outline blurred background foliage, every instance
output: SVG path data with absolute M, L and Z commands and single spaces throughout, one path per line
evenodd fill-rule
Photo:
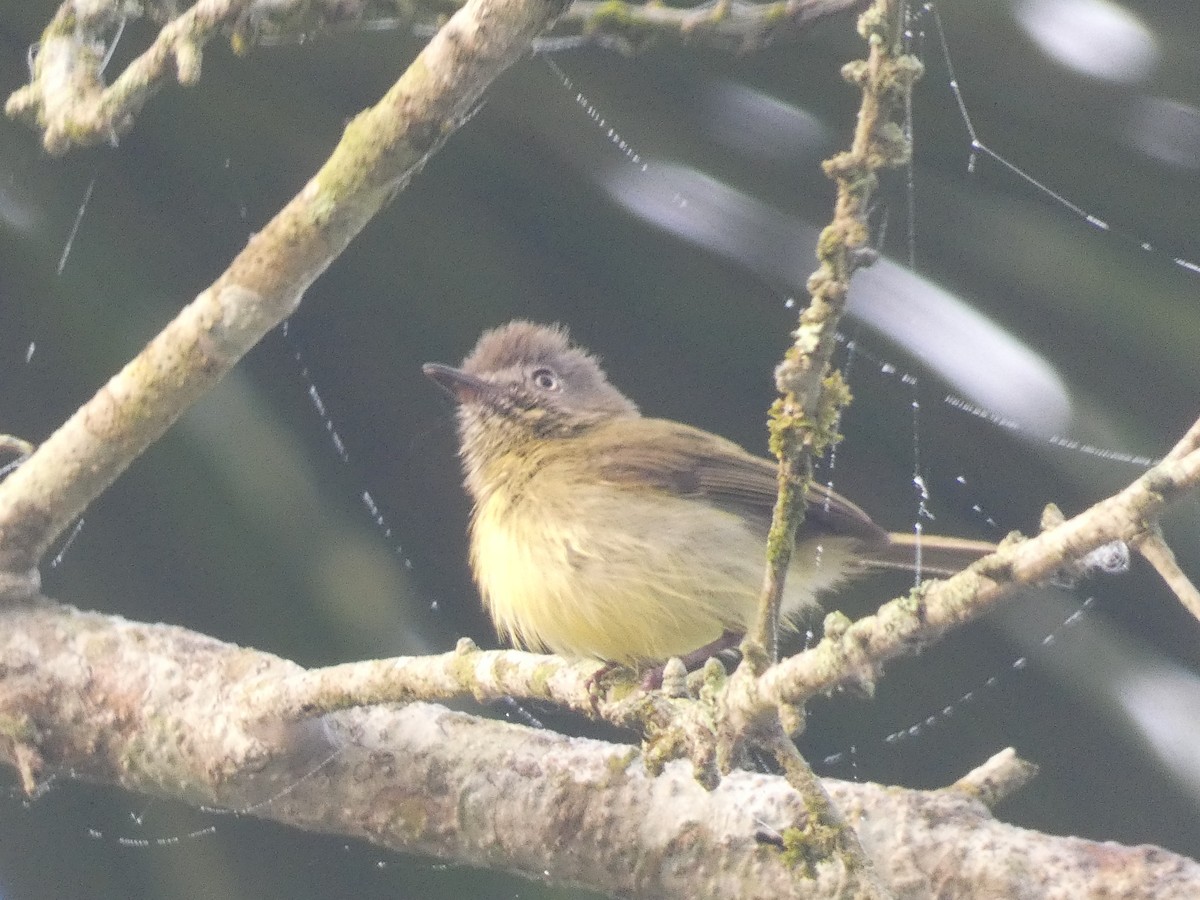
M 67 553 L 43 574 L 49 595 L 140 620 L 171 622 L 310 664 L 449 649 L 462 633 L 495 647 L 465 567 L 465 518 L 449 403 L 419 374 L 422 361 L 458 361 L 483 329 L 517 316 L 567 323 L 646 413 L 687 420 L 762 450 L 772 368 L 785 345 L 832 193 L 818 162 L 846 143 L 858 101 L 837 70 L 864 52 L 849 16 L 834 17 L 795 42 L 742 56 L 666 44 L 631 58 L 591 47 L 525 60 L 496 84 L 477 115 L 311 289 L 285 334 L 276 331 L 93 506 Z M 1167 449 L 1196 415 L 1200 274 L 1174 258 L 1200 262 L 1200 6 L 1097 0 L 948 1 L 938 4 L 961 90 L 981 142 L 1112 229 L 1107 232 L 984 154 L 975 163 L 931 13 L 914 21 L 914 49 L 928 66 L 913 102 L 915 165 L 884 183 L 877 212 L 885 261 L 856 284 L 856 319 L 846 322 L 854 403 L 828 479 L 891 528 L 912 527 L 921 501 L 912 479 L 919 472 L 928 491 L 926 529 L 997 538 L 1013 527 L 1032 532 L 1048 500 L 1073 513 L 1125 484 Z M 343 33 L 236 57 L 214 43 L 196 88 L 168 87 L 150 102 L 122 144 L 48 159 L 26 127 L 0 120 L 0 430 L 40 441 L 201 289 L 320 164 L 349 118 L 385 91 L 422 44 L 401 31 Z M 814 706 L 802 748 L 831 776 L 941 786 L 1008 744 L 1044 768 L 1040 780 L 1000 810 L 1006 819 L 1035 828 L 1200 853 L 1200 630 L 1143 565 L 1124 576 L 1038 592 L 889 671 L 874 700 L 841 696 Z M 452 868 L 241 817 L 211 815 L 62 779 L 30 803 L 0 771 L 0 897 L 576 897 L 500 875 Z M 53 2 L 0 4 L 0 75 L 5 95 L 26 80 L 26 51 L 54 11 Z M 1166 524 L 1185 569 L 1200 576 L 1198 504 L 1187 500 Z M 905 577 L 871 579 L 831 603 L 857 616 L 908 587 Z M 153 34 L 144 24 L 128 28 L 111 65 L 119 69 Z M 350 460 L 343 463 L 309 395 L 318 391 Z M 1096 599 L 1079 623 L 1043 640 L 1089 596 Z M 912 738 L 884 739 L 951 706 Z M 153 840 L 211 827 L 216 831 L 164 847 Z M 364 509 L 367 491 L 391 530 L 387 534 Z M 91 193 L 63 265 L 59 265 L 82 200 Z

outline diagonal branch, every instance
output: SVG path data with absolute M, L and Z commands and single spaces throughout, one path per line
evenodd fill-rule
M 1089 510 L 1031 539 L 1001 546 L 998 551 L 948 580 L 925 583 L 908 596 L 888 602 L 876 613 L 828 635 L 814 648 L 779 664 L 760 677 L 755 703 L 792 705 L 848 682 L 873 683 L 887 660 L 915 651 L 955 627 L 976 618 L 1021 587 L 1048 581 L 1062 565 L 1114 540 L 1136 544 L 1145 537 L 1148 522 L 1154 522 L 1166 506 L 1200 484 L 1200 449 L 1160 463 L 1119 493 L 1093 506 Z
M 1140 555 L 1152 566 L 1184 606 L 1196 619 L 1200 620 L 1200 592 L 1179 566 L 1174 553 L 1163 536 L 1159 528 L 1155 526 L 1146 532 L 1143 538 L 1136 542 L 1135 546 Z
M 147 347 L 66 422 L 13 474 L 0 484 L 0 570 L 19 573 L 32 569 L 58 534 L 191 404 L 209 390 L 261 337 L 295 309 L 304 292 L 361 229 L 400 190 L 463 122 L 488 84 L 526 52 L 531 42 L 561 11 L 566 0 L 469 0 L 431 41 L 379 103 L 355 117 L 322 169 L 248 244 L 216 282 L 200 294 Z

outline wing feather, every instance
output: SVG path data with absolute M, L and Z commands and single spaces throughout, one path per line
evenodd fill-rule
M 729 440 L 681 423 L 641 418 L 625 420 L 589 433 L 589 467 L 594 465 L 600 477 L 614 484 L 642 488 L 651 486 L 674 495 L 696 497 L 747 518 L 765 529 L 769 525 L 777 493 L 777 466 L 772 462 L 755 456 Z M 806 523 L 871 542 L 886 541 L 886 534 L 862 509 L 836 492 L 820 486 L 811 487 L 807 500 Z

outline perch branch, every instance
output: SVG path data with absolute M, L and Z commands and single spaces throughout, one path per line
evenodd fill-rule
M 643 734 L 649 758 L 691 756 L 704 783 L 717 781 L 712 756 L 714 735 L 725 734 L 727 764 L 737 755 L 733 745 L 754 728 L 770 727 L 776 708 L 785 708 L 846 683 L 873 684 L 889 659 L 918 651 L 954 627 L 975 618 L 1018 589 L 1045 581 L 1073 560 L 1114 541 L 1135 541 L 1145 534 L 1145 522 L 1155 519 L 1169 502 L 1200 485 L 1200 450 L 1156 466 L 1120 493 L 1028 540 L 1007 542 L 996 552 L 950 580 L 926 582 L 919 591 L 884 604 L 875 614 L 831 628 L 818 646 L 768 668 L 757 678 L 740 672 L 726 682 L 719 664 L 701 674 L 700 703 L 678 691 L 678 696 L 630 691 L 628 683 L 596 697 L 590 683 L 595 665 L 512 651 L 482 652 L 466 641 L 453 653 L 427 657 L 357 662 L 296 674 L 289 682 L 277 714 L 283 717 L 309 716 L 366 704 L 473 697 L 482 702 L 509 697 L 554 703 Z
M 304 829 L 360 838 L 396 851 L 425 854 L 461 865 L 500 866 L 536 880 L 640 897 L 718 896 L 760 898 L 856 896 L 856 875 L 837 859 L 814 854 L 803 834 L 812 812 L 782 777 L 734 772 L 710 792 L 695 782 L 688 765 L 676 761 L 651 778 L 635 749 L 490 721 L 422 703 L 348 711 L 297 723 L 270 722 L 269 710 L 287 700 L 288 684 L 303 671 L 291 662 L 171 626 L 142 624 L 44 603 L 0 608 L 0 763 L 19 768 L 28 784 L 52 775 L 75 777 L 199 805 L 219 806 Z M 954 791 L 921 792 L 825 780 L 824 786 L 880 867 L 884 880 L 903 896 L 1043 896 L 1048 883 L 1063 897 L 1173 900 L 1200 896 L 1200 864 L 1158 848 L 1121 846 L 1038 834 L 995 821 L 982 803 Z

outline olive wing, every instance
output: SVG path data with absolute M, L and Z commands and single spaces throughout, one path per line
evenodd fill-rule
M 702 499 L 754 522 L 765 531 L 770 522 L 777 494 L 777 465 L 767 460 L 753 455 L 731 441 L 687 425 L 670 421 L 638 418 L 626 419 L 588 434 L 590 466 L 595 466 L 598 476 L 614 484 L 641 488 L 650 487 L 676 495 Z M 814 484 L 807 497 L 806 524 L 872 542 L 887 541 L 886 533 L 858 506 L 832 490 Z

